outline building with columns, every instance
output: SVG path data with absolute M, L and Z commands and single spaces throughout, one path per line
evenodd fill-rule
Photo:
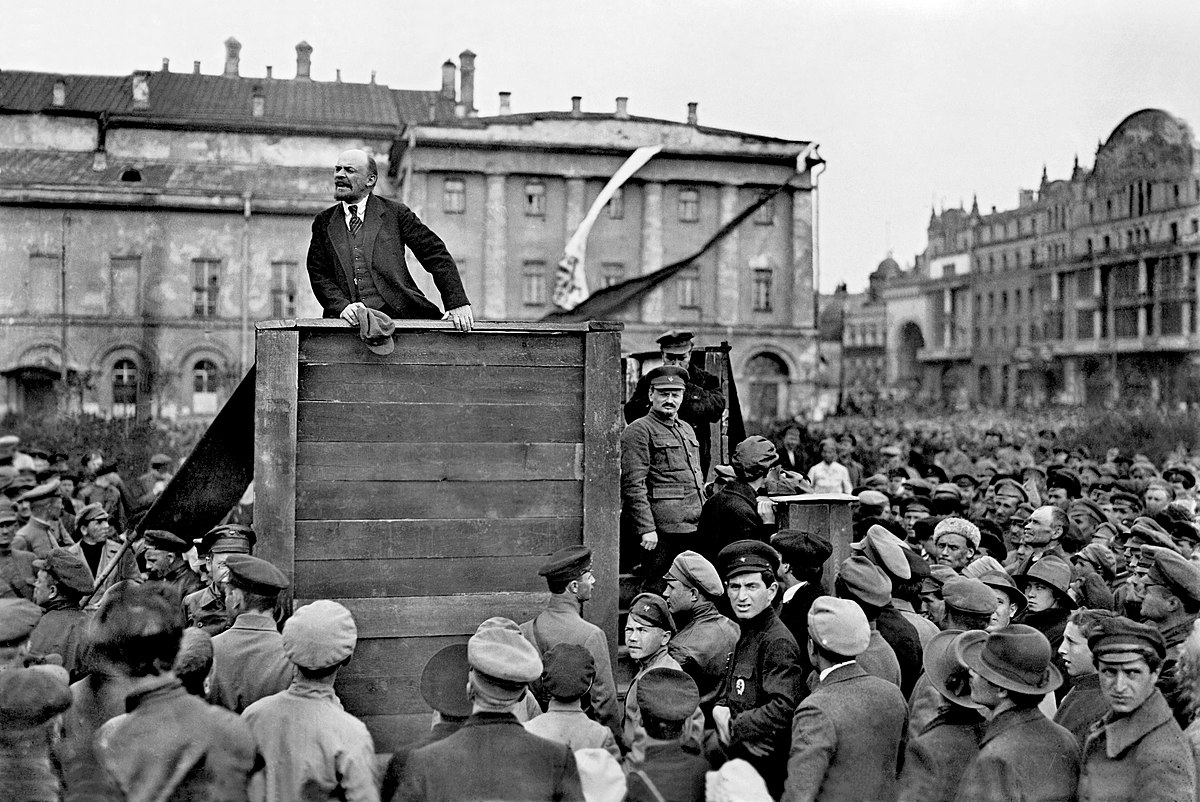
M 903 382 L 908 350 L 917 342 L 913 394 L 940 403 L 1038 407 L 1050 403 L 1099 405 L 1108 403 L 1173 404 L 1200 402 L 1200 332 L 1196 315 L 1200 299 L 1200 160 L 1192 131 L 1185 122 L 1162 110 L 1146 109 L 1128 116 L 1098 147 L 1090 171 L 1076 162 L 1068 178 L 1052 180 L 1045 169 L 1037 190 L 1021 190 L 1017 206 L 1008 210 L 950 209 L 931 215 L 928 247 L 913 270 L 892 279 L 884 293 L 889 321 L 903 321 L 898 329 L 889 323 L 889 381 Z M 892 340 L 892 334 L 908 331 L 908 340 Z
M 702 346 L 729 340 L 749 417 L 769 420 L 798 413 L 812 396 L 815 352 L 812 246 L 814 188 L 804 160 L 811 144 L 700 126 L 695 103 L 680 122 L 632 116 L 623 97 L 607 112 L 585 112 L 576 97 L 570 111 L 512 114 L 510 93 L 501 93 L 497 114 L 481 115 L 475 107 L 473 52 L 443 64 L 440 89 L 398 90 L 376 83 L 311 80 L 312 47 L 297 45 L 295 77 L 240 75 L 240 43 L 230 38 L 221 74 L 162 69 L 113 77 L 0 71 L 0 274 L 16 291 L 0 303 L 7 324 L 0 332 L 0 411 L 35 414 L 63 408 L 109 414 L 204 419 L 215 412 L 253 360 L 253 322 L 266 318 L 320 316 L 303 268 L 313 215 L 332 204 L 332 163 L 341 150 L 356 146 L 375 154 L 380 168 L 379 194 L 404 200 L 444 239 L 457 261 L 478 319 L 531 320 L 550 314 L 555 268 L 567 240 L 609 177 L 638 145 L 659 144 L 664 148 L 609 202 L 587 241 L 587 280 L 592 289 L 644 274 L 698 251 L 719 228 L 771 188 L 789 185 L 713 250 L 621 314 L 627 352 L 648 351 L 665 328 L 691 328 Z M 411 258 L 415 278 L 436 301 L 433 285 Z

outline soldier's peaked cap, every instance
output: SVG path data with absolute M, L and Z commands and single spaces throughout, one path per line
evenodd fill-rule
M 744 573 L 768 571 L 776 574 L 780 565 L 779 553 L 769 545 L 757 540 L 745 539 L 729 544 L 718 553 L 718 565 L 722 575 L 727 580 L 734 576 Z
M 652 369 L 647 376 L 651 388 L 666 389 L 686 389 L 688 374 L 686 370 L 680 367 L 672 365 L 665 365 Z
M 588 546 L 576 545 L 562 548 L 550 555 L 547 561 L 539 569 L 538 573 L 549 581 L 567 583 L 583 575 L 591 564 L 592 554 Z
M 187 552 L 193 546 L 169 531 L 154 529 L 150 529 L 145 532 L 147 546 L 163 551 L 180 554 Z
M 227 559 L 225 564 L 230 574 L 230 580 L 234 586 L 258 594 L 268 596 L 276 595 L 290 586 L 290 582 L 281 570 L 268 561 L 245 554 L 232 553 Z
M 692 343 L 694 335 L 691 331 L 671 329 L 663 333 L 655 341 L 663 348 L 677 348 L 685 346 Z
M 199 553 L 203 554 L 214 553 L 235 553 L 248 554 L 252 552 L 257 539 L 256 535 L 251 527 L 239 524 L 224 524 L 213 528 L 202 537 L 193 541 L 196 545 Z
M 54 497 L 58 494 L 60 481 L 55 477 L 50 480 L 25 491 L 22 495 L 18 497 L 18 501 L 31 502 L 35 502 Z
M 665 667 L 651 669 L 641 676 L 637 684 L 637 699 L 639 707 L 643 712 L 659 720 L 679 722 L 688 720 L 697 710 L 700 700 L 698 689 L 693 679 L 686 673 L 677 669 Z

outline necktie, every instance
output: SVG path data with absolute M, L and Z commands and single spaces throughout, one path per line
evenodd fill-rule
M 350 218 L 349 225 L 349 229 L 352 236 L 356 236 L 361 228 L 362 224 L 362 220 L 358 217 L 356 205 L 349 205 Z

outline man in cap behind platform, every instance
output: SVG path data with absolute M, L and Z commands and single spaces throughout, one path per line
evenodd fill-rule
M 855 659 L 867 649 L 872 630 L 862 610 L 854 602 L 822 595 L 813 604 L 809 612 L 809 639 L 806 650 L 819 678 L 811 694 L 800 703 L 791 722 L 791 744 L 783 802 L 851 802 L 892 799 L 904 733 L 907 710 L 903 696 L 895 685 L 866 673 Z
M 422 698 L 435 712 L 435 722 L 430 731 L 415 741 L 402 746 L 395 751 L 388 763 L 382 781 L 380 797 L 383 802 L 389 802 L 396 798 L 411 754 L 418 749 L 442 739 L 458 731 L 470 716 L 472 705 L 468 692 L 469 672 L 466 643 L 456 643 L 442 648 L 427 661 L 421 675 L 420 690 Z
M 700 516 L 704 484 L 696 437 L 692 427 L 677 416 L 686 384 L 686 371 L 679 367 L 662 366 L 646 375 L 650 386 L 651 411 L 627 425 L 622 435 L 621 464 L 622 538 L 631 552 L 640 555 L 646 588 L 652 590 L 676 554 L 692 546 Z
M 246 724 L 234 714 L 189 694 L 171 670 L 179 649 L 184 621 L 178 598 L 162 585 L 123 583 L 113 587 L 97 611 L 93 648 L 133 681 L 126 699 L 127 712 L 103 724 L 96 736 L 96 754 L 106 774 L 128 800 L 175 799 L 246 800 L 249 778 L 262 764 L 254 738 Z
M 345 711 L 333 688 L 339 668 L 349 662 L 358 639 L 354 617 L 343 605 L 327 600 L 319 600 L 298 608 L 285 624 L 282 636 L 284 653 L 297 670 L 288 689 L 255 701 L 242 714 L 259 746 L 267 767 L 251 781 L 251 799 L 286 800 L 313 799 L 378 800 L 373 741 L 364 723 Z M 244 576 L 262 567 L 248 561 L 265 562 L 246 556 L 229 565 L 231 575 L 244 583 Z
M 146 573 L 149 580 L 162 582 L 182 599 L 202 587 L 203 583 L 199 576 L 191 569 L 185 555 L 194 546 L 168 531 L 151 529 L 145 532 L 146 549 L 145 553 Z
M 1177 675 L 1179 658 L 1183 651 L 1185 642 L 1200 614 L 1200 567 L 1167 548 L 1143 545 L 1140 551 L 1140 562 L 1148 567 L 1145 573 L 1137 579 L 1140 601 L 1139 611 L 1142 620 L 1156 628 L 1163 637 L 1166 650 L 1158 681 L 1159 686 L 1182 726 L 1188 722 L 1188 715 L 1185 689 Z
M 815 599 L 826 593 L 823 583 L 824 564 L 832 553 L 832 548 L 827 539 L 820 535 L 793 529 L 777 532 L 771 539 L 771 544 L 780 555 L 778 578 L 782 588 L 777 616 L 792 634 L 798 645 L 807 642 L 808 611 Z M 806 676 L 812 669 L 805 651 L 801 649 L 799 661 L 802 676 Z
M 540 678 L 544 667 L 536 649 L 506 619 L 488 619 L 467 642 L 472 715 L 461 729 L 446 738 L 415 751 L 410 757 L 398 798 L 404 802 L 453 802 L 470 799 L 522 802 L 550 801 L 583 802 L 583 792 L 574 755 L 567 746 L 543 739 L 525 730 L 512 712 L 523 696 L 528 684 Z
M 14 598 L 33 599 L 36 570 L 33 566 L 35 555 L 31 552 L 21 550 L 13 551 L 12 545 L 19 523 L 15 508 L 0 498 L 0 599 Z
M 582 645 L 591 653 L 595 663 L 596 676 L 583 708 L 612 731 L 617 742 L 621 744 L 622 728 L 606 635 L 598 626 L 582 618 L 583 605 L 591 596 L 596 581 L 592 571 L 591 550 L 583 546 L 569 546 L 555 552 L 539 570 L 539 574 L 546 579 L 550 594 L 546 609 L 520 626 L 520 630 L 541 656 L 560 643 Z
M 1079 802 L 1194 799 L 1196 790 L 1196 765 L 1191 745 L 1172 716 L 1170 708 L 1155 683 L 1167 649 L 1161 635 L 1154 627 L 1119 617 L 1102 621 L 1088 642 L 1099 672 L 1101 689 L 1111 709 L 1089 733 L 1083 749 L 1079 791 Z
M 726 583 L 728 599 L 741 633 L 728 664 L 721 695 L 712 713 L 718 743 L 709 745 L 727 759 L 743 758 L 753 765 L 776 797 L 782 790 L 790 735 L 791 715 L 804 690 L 799 648 L 793 636 L 776 615 L 772 605 L 779 590 L 777 576 L 779 557 L 773 548 L 759 541 L 748 540 L 730 544 L 719 556 L 718 562 Z
M 606 727 L 589 718 L 582 710 L 581 699 L 587 695 L 595 676 L 595 663 L 590 653 L 582 646 L 563 643 L 552 648 L 543 657 L 543 671 L 539 684 L 550 699 L 547 711 L 523 723 L 527 731 L 552 741 L 566 745 L 575 753 L 581 749 L 598 748 L 607 750 L 615 760 L 620 760 L 621 755 L 612 732 Z
M 769 521 L 765 521 L 760 511 L 760 497 L 757 493 L 767 481 L 768 471 L 779 461 L 774 445 L 765 438 L 756 435 L 747 438 L 737 445 L 730 461 L 736 475 L 735 480 L 725 484 L 720 491 L 704 502 L 699 520 L 695 549 L 709 559 L 714 559 L 721 549 L 733 541 L 744 539 L 767 540 L 776 528 L 772 509 Z M 770 500 L 763 499 L 769 510 Z
M 666 587 L 663 594 L 678 630 L 668 643 L 668 652 L 679 664 L 680 668 L 692 677 L 700 694 L 700 706 L 703 711 L 709 712 L 718 695 L 728 659 L 739 637 L 738 625 L 717 610 L 716 602 L 724 593 L 724 587 L 714 565 L 694 551 L 685 551 L 676 556 L 666 576 Z
M 650 669 L 642 675 L 637 690 L 637 699 L 646 733 L 645 757 L 640 766 L 629 771 L 627 802 L 694 802 L 705 798 L 705 780 L 708 764 L 700 755 L 684 746 L 681 740 L 685 728 L 698 710 L 699 695 L 693 680 L 684 672 L 665 667 Z
M 201 538 L 194 541 L 199 555 L 204 559 L 208 582 L 204 587 L 185 596 L 183 601 L 190 626 L 200 627 L 214 636 L 226 630 L 232 623 L 226 611 L 222 583 L 227 574 L 225 564 L 230 555 L 237 554 L 251 555 L 257 538 L 251 527 L 239 524 L 222 524 L 212 529 Z
M 84 561 L 64 548 L 55 548 L 43 559 L 36 560 L 33 564 L 38 571 L 33 600 L 46 611 L 30 637 L 30 651 L 42 655 L 55 654 L 60 655 L 73 683 L 86 673 L 84 661 L 88 650 L 84 631 L 89 617 L 80 607 L 81 599 L 92 592 L 94 579 Z
M 18 497 L 18 502 L 28 502 L 30 506 L 31 516 L 28 522 L 18 530 L 12 544 L 12 549 L 30 552 L 43 559 L 55 548 L 68 546 L 71 542 L 70 538 L 62 529 L 59 519 L 62 509 L 62 499 L 58 492 L 58 481 L 56 478 L 28 490 Z
M 992 633 L 971 632 L 956 640 L 955 657 L 970 669 L 971 700 L 986 708 L 989 721 L 979 752 L 966 768 L 956 799 L 960 802 L 1009 802 L 1016 799 L 1033 801 L 1074 800 L 1079 768 L 1079 747 L 1071 733 L 1048 719 L 1037 707 L 1043 696 L 1054 691 L 1063 681 L 1060 673 L 1051 663 L 1051 648 L 1044 635 L 1029 627 L 1017 624 Z
M 212 639 L 213 661 L 207 697 L 210 702 L 240 713 L 255 701 L 287 689 L 293 679 L 293 669 L 273 616 L 278 595 L 291 584 L 283 572 L 269 562 L 246 554 L 232 554 L 227 558 L 224 597 L 229 614 L 236 617 L 232 626 Z
M 698 442 L 702 475 L 708 475 L 710 445 L 709 424 L 719 422 L 726 406 L 726 400 L 718 378 L 692 363 L 693 335 L 690 331 L 670 330 L 657 337 L 664 365 L 674 366 L 685 370 L 687 385 L 679 411 L 679 417 L 694 428 Z M 649 413 L 652 406 L 650 396 L 651 385 L 648 374 L 640 378 L 633 394 L 623 409 L 627 424 Z

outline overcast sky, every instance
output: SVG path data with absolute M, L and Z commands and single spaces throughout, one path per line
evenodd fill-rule
M 166 56 L 174 70 L 188 71 L 197 59 L 206 73 L 221 72 L 227 36 L 242 41 L 241 74 L 294 77 L 295 44 L 306 39 L 313 47 L 313 78 L 330 81 L 339 67 L 344 81 L 367 82 L 371 71 L 393 88 L 436 89 L 443 60 L 469 48 L 477 54 L 476 105 L 482 114 L 496 113 L 498 91 L 512 91 L 514 111 L 567 110 L 572 95 L 582 95 L 585 111 L 610 111 L 617 95 L 628 95 L 630 113 L 683 120 L 687 101 L 698 101 L 701 124 L 818 143 L 829 167 L 820 180 L 821 287 L 827 290 L 843 280 L 855 291 L 889 250 L 906 267 L 924 247 L 931 204 L 952 207 L 978 196 L 981 209 L 1015 207 L 1019 187 L 1036 187 L 1045 163 L 1052 179 L 1069 176 L 1075 154 L 1090 168 L 1096 147 L 1124 117 L 1145 107 L 1158 107 L 1200 126 L 1200 0 L 679 0 L 592 0 L 586 3 L 561 0 L 359 0 L 355 3 L 161 0 L 44 0 L 35 3 L 4 0 L 0 68 L 109 75 L 159 67 Z

